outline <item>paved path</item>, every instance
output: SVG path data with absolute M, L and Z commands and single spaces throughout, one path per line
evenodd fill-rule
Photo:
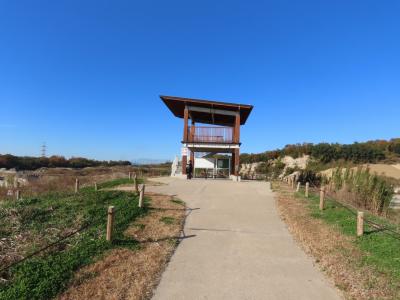
M 182 240 L 162 277 L 153 299 L 168 300 L 189 299 L 297 299 L 325 299 L 341 299 L 339 292 L 328 282 L 312 262 L 294 242 L 285 225 L 280 219 L 276 210 L 273 195 L 266 182 L 237 182 L 213 180 L 196 180 L 188 181 L 180 179 L 162 178 L 157 180 L 168 184 L 166 185 L 145 187 L 152 191 L 175 195 L 186 202 L 188 207 L 195 208 L 187 218 L 185 228 L 185 234 L 192 237 Z

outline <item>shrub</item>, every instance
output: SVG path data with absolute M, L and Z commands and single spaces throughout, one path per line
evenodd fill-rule
M 308 182 L 313 186 L 318 186 L 321 184 L 322 178 L 318 173 L 312 170 L 308 169 L 304 170 L 300 170 L 300 174 L 298 180 L 302 185 L 305 185 L 307 181 Z

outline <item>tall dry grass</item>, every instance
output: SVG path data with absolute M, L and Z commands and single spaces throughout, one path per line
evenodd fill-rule
M 368 167 L 359 167 L 356 169 L 343 168 L 339 167 L 334 170 L 331 178 L 326 180 L 330 187 L 337 195 L 336 196 L 342 200 L 347 202 L 357 207 L 365 209 L 377 215 L 387 214 L 388 208 L 394 194 L 393 186 L 383 177 L 371 173 Z

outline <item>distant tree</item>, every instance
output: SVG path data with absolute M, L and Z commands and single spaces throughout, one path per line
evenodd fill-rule
M 82 168 L 86 167 L 105 166 L 130 165 L 132 164 L 128 161 L 102 161 L 92 160 L 84 158 L 78 157 L 73 157 L 69 159 L 64 159 L 66 158 L 62 156 L 40 157 L 21 157 L 15 156 L 8 154 L 0 155 L 0 168 L 4 168 L 9 169 L 14 168 L 18 170 L 33 170 L 44 167 L 50 167 L 48 168 L 59 167 Z
M 314 144 L 308 143 L 287 145 L 282 149 L 274 150 L 256 154 L 249 154 L 245 153 L 241 155 L 241 161 L 245 163 L 256 162 L 265 162 L 273 159 L 277 159 L 286 155 L 296 158 L 305 155 L 309 155 L 323 163 L 328 163 L 333 161 L 342 160 L 357 163 L 372 163 L 381 161 L 393 155 L 400 156 L 400 139 L 393 139 L 389 141 L 383 140 L 368 141 L 363 143 L 356 143 L 343 145 L 341 144 L 334 144 L 324 143 Z
M 62 156 L 58 156 L 54 155 L 49 158 L 49 167 L 68 167 L 69 162 Z

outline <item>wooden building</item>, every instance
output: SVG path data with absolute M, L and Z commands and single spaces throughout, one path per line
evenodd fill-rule
M 186 173 L 186 165 L 188 161 L 188 153 L 187 149 L 190 150 L 190 160 L 195 163 L 195 152 L 208 153 L 231 153 L 230 174 L 237 176 L 239 175 L 239 166 L 240 148 L 241 144 L 240 135 L 240 126 L 245 124 L 253 108 L 252 105 L 239 104 L 178 97 L 170 96 L 160 96 L 161 99 L 175 116 L 183 119 L 183 133 L 182 142 L 183 146 L 182 157 L 182 174 Z

